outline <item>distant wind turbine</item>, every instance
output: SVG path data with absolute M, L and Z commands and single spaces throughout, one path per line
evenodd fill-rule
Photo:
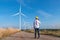
M 20 8 L 18 13 L 11 15 L 13 16 L 17 16 L 18 14 L 19 18 L 19 28 L 21 31 L 21 16 L 27 17 L 28 18 L 26 15 L 21 12 L 21 5 L 24 5 L 25 4 L 23 0 L 17 0 L 20 4 Z
M 19 18 L 19 28 L 21 31 L 21 16 L 28 17 L 26 15 L 21 12 L 21 5 L 19 11 L 19 12 L 15 14 L 11 15 L 13 16 L 17 16 L 18 14 Z

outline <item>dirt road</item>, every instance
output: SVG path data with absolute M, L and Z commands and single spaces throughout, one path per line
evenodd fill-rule
M 60 38 L 59 37 L 55 37 L 46 35 L 40 35 L 40 38 L 38 39 L 34 39 L 34 34 L 32 33 L 22 32 L 18 32 L 20 33 L 17 33 L 13 35 L 12 35 L 9 37 L 7 37 L 1 40 L 60 40 Z

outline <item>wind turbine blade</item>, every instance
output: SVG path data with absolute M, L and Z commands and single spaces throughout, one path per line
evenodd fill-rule
M 18 13 L 14 14 L 11 16 L 16 16 L 20 14 Z
M 22 16 L 27 17 L 25 14 L 21 13 Z

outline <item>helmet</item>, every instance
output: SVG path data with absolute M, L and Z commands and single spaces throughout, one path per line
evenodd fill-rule
M 38 19 L 38 16 L 36 16 L 36 19 Z

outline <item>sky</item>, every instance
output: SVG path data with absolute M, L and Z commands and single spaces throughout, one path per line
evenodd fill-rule
M 34 28 L 32 26 L 33 24 L 34 19 L 35 21 L 35 16 L 38 16 L 40 21 L 41 21 L 40 28 L 43 29 L 53 29 L 51 28 L 55 29 L 58 28 L 56 29 L 60 29 L 60 0 L 0 0 L 0 27 L 17 27 L 15 28 L 19 27 L 19 11 L 22 11 L 21 12 L 22 16 L 21 14 L 21 18 L 22 22 L 21 20 L 22 29 L 30 28 Z M 20 9 L 21 9 L 22 10 L 20 10 Z

